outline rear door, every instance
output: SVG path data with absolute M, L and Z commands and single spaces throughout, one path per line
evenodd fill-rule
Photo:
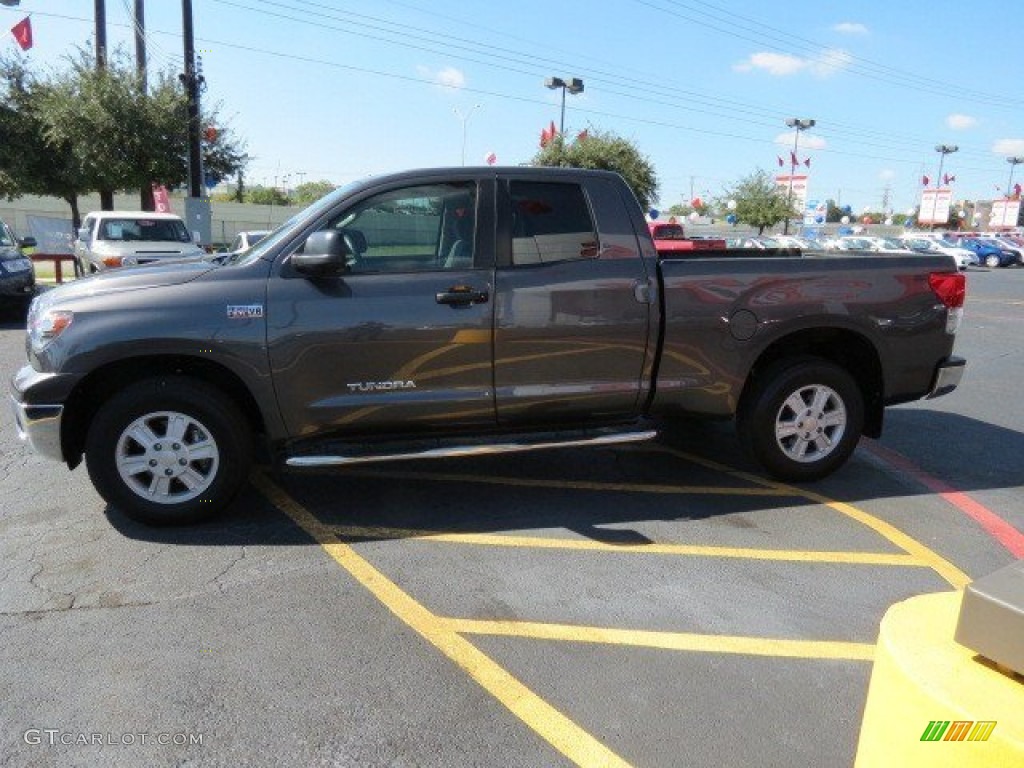
M 338 277 L 312 278 L 289 269 L 286 257 L 268 287 L 267 309 L 269 353 L 281 411 L 293 437 L 313 437 L 327 433 L 356 434 L 438 432 L 495 425 L 492 379 L 492 272 L 494 260 L 493 181 L 442 179 L 434 181 L 416 180 L 375 188 L 331 213 L 320 228 L 342 230 L 353 253 L 349 272 Z
M 616 182 L 604 176 L 567 176 L 560 180 L 512 174 L 499 178 L 495 327 L 495 388 L 498 420 L 501 425 L 612 422 L 637 415 L 648 356 L 653 289 L 648 282 L 637 239 Z

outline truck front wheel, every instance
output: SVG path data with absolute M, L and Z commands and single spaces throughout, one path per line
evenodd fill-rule
M 151 525 L 176 525 L 190 523 L 211 517 L 229 503 L 244 482 L 251 462 L 251 440 L 249 427 L 236 406 L 217 389 L 200 381 L 179 376 L 161 376 L 132 384 L 108 400 L 98 411 L 89 429 L 85 449 L 87 469 L 94 485 L 106 501 L 133 519 Z
M 831 473 L 847 460 L 857 445 L 863 428 L 864 412 L 863 396 L 857 384 L 846 370 L 836 364 L 817 358 L 800 358 L 777 362 L 759 376 L 740 409 L 737 425 L 742 442 L 755 459 L 774 476 L 785 480 L 802 481 L 819 479 Z

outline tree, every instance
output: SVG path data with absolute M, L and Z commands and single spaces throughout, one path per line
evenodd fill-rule
M 50 85 L 37 79 L 19 58 L 0 57 L 0 136 L 5 137 L 0 143 L 0 194 L 10 200 L 22 194 L 59 197 L 69 204 L 72 215 L 72 226 L 76 229 L 82 223 L 78 207 L 78 196 L 87 186 L 85 173 L 78 162 L 69 142 L 48 140 L 45 133 L 45 126 L 40 117 L 40 102 L 46 97 Z
M 294 189 L 291 196 L 294 204 L 304 206 L 309 205 L 335 189 L 336 186 L 325 180 L 313 182 L 308 182 L 301 184 Z
M 609 132 L 590 132 L 577 137 L 576 141 L 566 142 L 564 136 L 558 134 L 534 156 L 532 164 L 543 166 L 564 166 L 580 168 L 610 170 L 620 173 L 632 189 L 643 209 L 647 210 L 657 199 L 658 181 L 653 165 L 632 143 Z
M 742 179 L 732 188 L 726 191 L 722 201 L 731 199 L 736 201 L 735 214 L 739 222 L 758 228 L 758 235 L 763 234 L 764 230 L 782 221 L 788 216 L 795 215 L 787 199 L 787 194 L 778 188 L 773 177 L 763 170 L 759 168 L 756 172 Z
M 254 204 L 267 205 L 275 205 L 282 206 L 291 204 L 291 200 L 275 187 L 252 186 L 246 193 L 245 198 L 245 202 Z
M 114 189 L 148 189 L 153 182 L 173 188 L 182 185 L 187 177 L 186 95 L 176 77 L 170 72 L 154 73 L 148 94 L 141 91 L 137 75 L 122 51 L 112 54 L 104 70 L 95 70 L 90 53 L 80 48 L 66 70 L 48 75 L 45 80 L 31 73 L 22 60 L 5 59 L 0 67 L 5 106 L 18 91 L 18 82 L 25 83 L 33 98 L 23 101 L 20 111 L 33 133 L 32 140 L 65 153 L 62 158 L 75 172 L 74 188 L 76 195 L 96 190 L 102 193 L 104 208 L 110 207 Z M 249 158 L 227 128 L 220 127 L 204 146 L 207 177 L 218 183 L 243 169 Z M 21 172 L 18 186 L 7 194 L 38 193 L 43 178 L 33 179 Z M 217 123 L 217 108 L 207 112 L 206 123 Z

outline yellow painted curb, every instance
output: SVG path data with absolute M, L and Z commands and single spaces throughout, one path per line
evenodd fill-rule
M 887 766 L 941 768 L 1024 766 L 1024 682 L 1000 672 L 978 661 L 975 653 L 953 641 L 962 595 L 961 591 L 919 596 L 892 606 L 882 620 L 856 758 L 855 768 L 874 768 Z M 922 741 L 928 732 L 941 734 L 938 740 Z

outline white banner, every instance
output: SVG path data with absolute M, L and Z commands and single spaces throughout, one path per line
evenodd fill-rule
M 1020 215 L 1021 201 L 1018 199 L 1003 199 L 993 201 L 992 210 L 990 218 L 989 227 L 1008 228 L 1016 227 Z
M 940 188 L 938 189 L 925 189 L 922 193 L 918 222 L 922 224 L 939 224 L 948 223 L 952 202 L 952 188 Z
M 780 174 L 775 177 L 777 186 L 784 195 L 792 195 L 792 206 L 794 210 L 801 211 L 805 210 L 807 201 L 808 187 L 808 174 L 796 175 Z

